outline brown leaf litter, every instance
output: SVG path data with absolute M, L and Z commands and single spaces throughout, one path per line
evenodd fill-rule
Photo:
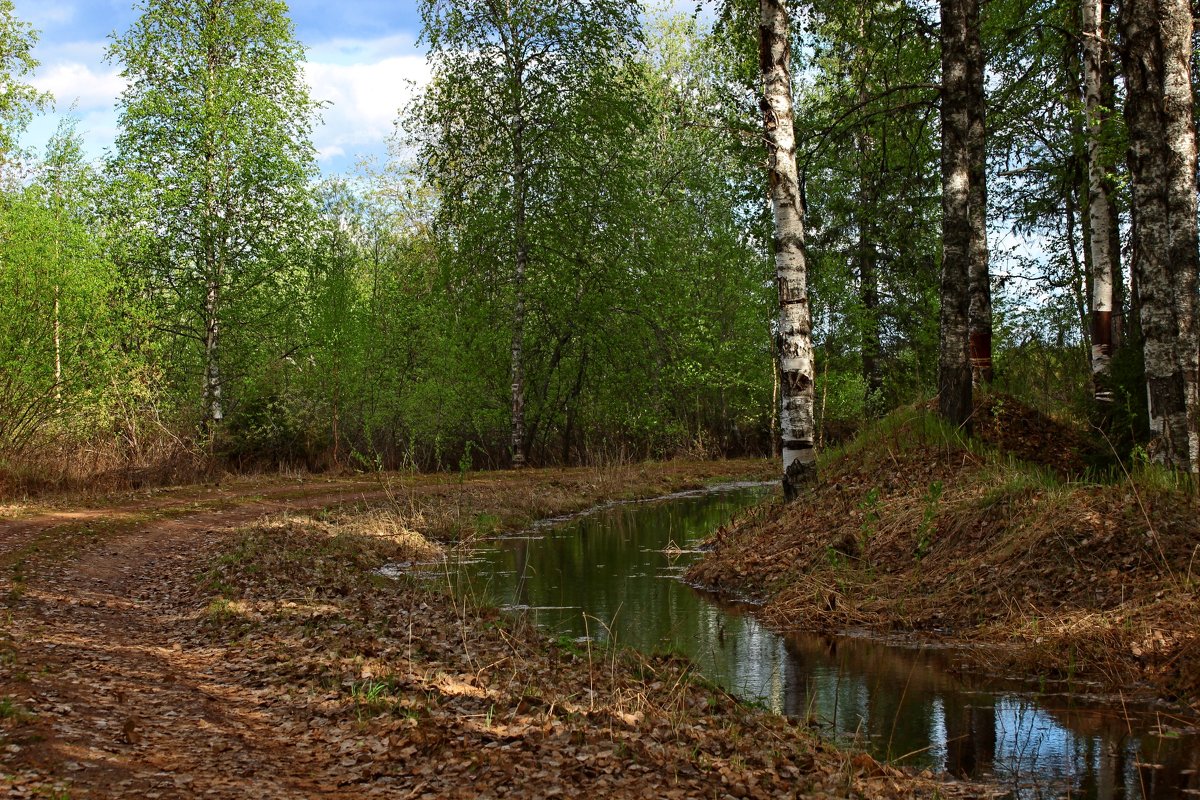
M 692 569 L 689 578 L 724 594 L 765 600 L 764 615 L 778 626 L 838 631 L 850 628 L 923 633 L 946 643 L 996 646 L 968 650 L 974 657 L 1018 674 L 1096 679 L 1112 689 L 1126 690 L 1149 683 L 1157 695 L 1200 707 L 1200 603 L 1196 590 L 1196 557 L 1200 550 L 1200 507 L 1195 490 L 1150 467 L 1098 483 L 1063 478 L 1078 466 L 1079 433 L 1063 434 L 1064 426 L 1019 408 L 1008 398 L 1002 415 L 983 426 L 992 445 L 1012 440 L 1036 443 L 1039 461 L 1032 463 L 1004 449 L 965 443 L 921 408 L 898 412 L 823 464 L 819 480 L 792 506 L 777 504 L 758 508 L 712 538 L 713 552 Z M 997 432 L 1008 416 L 1018 421 L 1016 431 Z
M 913 777 L 864 757 L 846 758 L 784 720 L 745 708 L 696 676 L 686 662 L 598 650 L 589 656 L 550 644 L 539 633 L 438 591 L 376 574 L 386 561 L 428 559 L 442 547 L 430 534 L 451 541 L 612 498 L 662 493 L 721 477 L 771 474 L 765 461 L 641 466 L 614 470 L 526 471 L 501 475 L 415 477 L 337 493 L 326 483 L 311 495 L 296 493 L 284 514 L 246 484 L 242 496 L 224 496 L 223 506 L 170 516 L 151 500 L 111 505 L 112 512 L 147 515 L 80 535 L 77 520 L 57 529 L 71 544 L 57 549 L 53 518 L 31 536 L 28 525 L 11 547 L 0 537 L 0 555 L 20 553 L 6 563 L 7 609 L 0 641 L 0 782 L 12 797 L 539 797 L 601 795 L 620 797 L 903 797 L 949 791 L 927 777 Z M 320 511 L 348 500 L 371 509 Z

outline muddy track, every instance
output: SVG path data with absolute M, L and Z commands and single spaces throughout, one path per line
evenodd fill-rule
M 24 785 L 44 787 L 46 772 L 57 773 L 75 796 L 189 797 L 193 796 L 254 797 L 337 796 L 336 787 L 315 784 L 316 767 L 337 755 L 304 751 L 304 746 L 283 733 L 289 722 L 270 713 L 242 675 L 225 669 L 220 652 L 204 646 L 196 631 L 199 612 L 193 587 L 196 564 L 216 549 L 233 528 L 267 514 L 386 500 L 387 491 L 350 484 L 332 487 L 325 483 L 315 494 L 297 494 L 296 486 L 252 491 L 257 500 L 223 494 L 221 503 L 237 502 L 236 507 L 190 513 L 175 519 L 156 519 L 95 541 L 74 559 L 41 567 L 18 598 L 10 597 L 0 670 L 0 694 L 14 697 L 23 714 L 30 714 L 37 735 L 21 737 L 28 745 L 9 744 L 0 756 L 0 772 L 13 777 L 8 790 L 15 797 L 25 796 Z M 180 507 L 185 501 L 179 500 L 44 515 L 22 521 L 14 537 L 9 526 L 2 529 L 6 547 L 77 522 L 106 523 Z M 291 497 L 265 500 L 266 493 Z
M 220 552 L 228 552 L 237 528 L 268 515 L 392 501 L 427 523 L 424 507 L 470 521 L 483 512 L 514 515 L 512 520 L 565 512 L 619 497 L 662 494 L 733 474 L 752 474 L 764 465 L 749 461 L 738 465 L 698 464 L 603 470 L 532 470 L 501 476 L 481 472 L 463 483 L 457 476 L 413 476 L 389 486 L 389 480 L 243 485 L 211 491 L 184 489 L 148 498 L 128 498 L 107 507 L 57 511 L 0 523 L 0 742 L 0 795 L 13 797 L 352 798 L 422 794 L 404 778 L 381 783 L 355 778 L 355 762 L 378 757 L 386 742 L 372 737 L 335 738 L 328 720 L 311 708 L 337 698 L 296 694 L 292 687 L 305 685 L 305 653 L 264 649 L 257 640 L 213 636 L 212 594 L 200 574 Z M 477 796 L 467 776 L 457 796 Z M 464 490 L 473 500 L 462 506 Z
M 295 508 L 318 508 L 330 505 L 385 498 L 386 494 L 378 481 L 346 480 L 342 481 L 324 481 L 310 485 L 298 484 L 261 485 L 247 484 L 224 488 L 190 488 L 158 496 L 125 500 L 114 505 L 56 510 L 12 520 L 0 520 L 0 565 L 48 534 L 71 528 L 94 526 L 127 526 L 148 523 L 157 517 L 184 515 L 191 519 L 207 514 L 230 520 L 232 525 L 259 514 Z
M 11 796 L 23 796 L 26 779 L 31 793 L 49 771 L 74 789 L 92 787 L 87 796 L 243 796 L 247 798 L 328 795 L 330 790 L 296 774 L 319 775 L 310 766 L 328 761 L 322 754 L 300 752 L 282 731 L 289 723 L 260 708 L 260 700 L 241 675 L 224 668 L 220 652 L 202 646 L 196 632 L 197 600 L 192 589 L 197 562 L 216 549 L 230 529 L 264 515 L 384 500 L 387 492 L 358 485 L 324 486 L 301 496 L 266 500 L 262 494 L 296 494 L 295 486 L 254 491 L 255 500 L 222 495 L 221 503 L 240 503 L 231 509 L 205 511 L 140 524 L 95 543 L 73 560 L 42 568 L 21 597 L 10 601 L 12 619 L 5 634 L 0 689 L 33 717 L 37 735 L 23 737 L 27 745 L 8 745 L 0 760 L 14 759 L 22 766 L 1 770 L 13 776 Z M 161 512 L 195 501 L 174 499 L 161 504 L 146 503 L 41 516 L 22 521 L 15 537 L 5 529 L 5 545 L 25 541 L 69 523 L 120 521 L 138 513 Z M 299 758 L 311 769 L 295 770 Z

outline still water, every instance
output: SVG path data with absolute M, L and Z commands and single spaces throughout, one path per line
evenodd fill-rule
M 957 664 L 953 651 L 902 646 L 854 636 L 781 635 L 765 629 L 747 609 L 723 604 L 683 583 L 680 574 L 699 555 L 692 548 L 740 509 L 763 499 L 768 489 L 744 483 L 702 493 L 687 493 L 653 502 L 616 505 L 586 515 L 541 525 L 526 533 L 487 542 L 459 564 L 464 587 L 505 608 L 526 613 L 556 636 L 611 641 L 647 652 L 682 652 L 706 675 L 733 693 L 780 713 L 808 719 L 835 739 L 860 745 L 881 759 L 996 783 L 1014 798 L 1200 798 L 1200 730 L 1169 712 L 1113 698 L 1037 688 L 971 673 Z

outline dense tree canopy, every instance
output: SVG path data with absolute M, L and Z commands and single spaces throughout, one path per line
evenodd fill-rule
M 447 468 L 802 449 L 842 439 L 868 418 L 939 393 L 949 416 L 968 424 L 973 390 L 1009 392 L 1041 410 L 1099 426 L 1119 454 L 1197 466 L 1195 155 L 1190 16 L 1169 3 L 1045 0 L 1041 2 L 790 2 L 772 7 L 791 32 L 765 52 L 791 68 L 783 84 L 759 57 L 763 3 L 727 0 L 715 15 L 656 16 L 633 1 L 423 0 L 421 12 L 433 79 L 401 110 L 389 160 L 318 181 L 310 138 L 318 109 L 302 77 L 303 48 L 280 0 L 144 0 L 133 27 L 114 38 L 109 56 L 126 77 L 116 143 L 102 170 L 86 162 L 70 124 L 38 155 L 17 150 L 17 137 L 46 99 L 30 87 L 35 32 L 0 2 L 0 145 L 6 174 L 0 213 L 0 458 L 8 471 L 69 478 L 100 470 L 233 463 Z M 795 179 L 780 171 L 779 105 L 785 88 L 794 107 Z M 804 291 L 774 285 L 779 257 L 804 266 Z M 781 202 L 803 212 L 802 234 L 779 230 Z M 799 369 L 791 334 L 809 329 L 812 354 Z M 813 420 L 810 432 L 795 433 L 796 396 Z M 91 463 L 54 459 L 85 442 Z M 779 315 L 803 298 L 809 321 Z
M 211 423 L 222 421 L 229 373 L 245 378 L 281 356 L 279 319 L 291 308 L 292 277 L 308 224 L 313 153 L 308 137 L 314 106 L 299 72 L 304 51 L 293 35 L 285 4 L 274 0 L 147 0 L 134 27 L 112 43 L 110 58 L 120 64 L 128 85 L 120 100 L 121 129 L 109 167 L 123 228 L 128 232 L 127 263 L 153 307 L 156 330 L 177 339 L 196 341 L 204 350 L 200 369 L 183 367 L 180 376 L 203 388 L 204 416 Z M 178 370 L 194 353 L 177 350 L 171 367 Z

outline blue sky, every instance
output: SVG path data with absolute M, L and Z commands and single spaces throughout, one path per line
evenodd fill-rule
M 309 49 L 305 71 L 315 99 L 329 103 L 314 134 L 322 171 L 328 174 L 350 170 L 359 157 L 383 154 L 399 108 L 413 95 L 413 84 L 420 85 L 429 77 L 423 50 L 415 44 L 420 31 L 416 0 L 344 0 L 338 4 L 322 0 L 294 0 L 289 4 L 298 37 Z M 117 121 L 115 102 L 123 87 L 119 65 L 104 62 L 105 48 L 111 34 L 125 32 L 137 16 L 131 0 L 13 0 L 18 17 L 31 23 L 40 33 L 34 56 L 42 63 L 32 79 L 33 84 L 56 95 L 56 112 L 35 119 L 23 141 L 26 146 L 40 150 L 61 119 L 74 106 L 90 156 L 99 157 L 112 143 Z

